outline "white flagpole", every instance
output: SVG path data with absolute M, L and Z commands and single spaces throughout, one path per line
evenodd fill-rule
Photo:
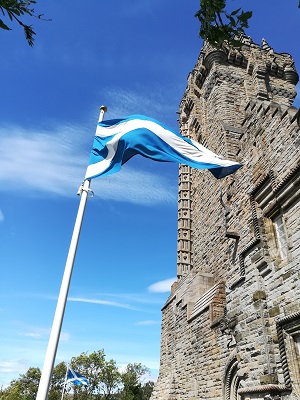
M 53 368 L 58 345 L 65 309 L 70 283 L 80 232 L 83 218 L 87 199 L 90 188 L 90 180 L 85 180 L 79 191 L 81 193 L 81 197 L 70 246 L 60 290 L 50 336 L 47 349 L 43 368 L 38 390 L 36 400 L 47 400 L 48 394 Z M 107 110 L 106 106 L 101 106 L 100 109 L 99 122 L 103 121 L 104 114 Z

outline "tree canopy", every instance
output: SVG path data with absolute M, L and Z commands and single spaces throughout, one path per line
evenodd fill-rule
M 3 400 L 30 400 L 35 399 L 37 394 L 39 382 L 41 377 L 41 372 L 39 368 L 34 367 L 30 367 L 26 373 L 21 375 L 17 380 L 13 380 L 7 388 L 0 390 L 0 399 Z M 63 362 L 55 366 L 53 374 L 49 391 L 49 400 L 61 400 L 61 394 L 63 389 L 66 371 L 66 364 Z
M 122 390 L 120 393 L 120 400 L 130 400 L 141 399 L 143 393 L 142 386 L 141 377 L 149 372 L 148 368 L 139 363 L 135 363 L 133 364 L 128 364 L 123 373 L 121 373 Z
M 149 400 L 155 383 L 151 381 L 143 382 L 142 377 L 149 373 L 149 369 L 140 363 L 129 364 L 121 371 L 114 360 L 106 360 L 104 350 L 99 350 L 91 353 L 82 353 L 78 356 L 71 359 L 70 367 L 88 379 L 88 384 L 79 386 L 68 384 L 65 388 L 65 399 L 68 399 L 68 393 L 72 392 L 72 400 L 85 400 L 89 399 L 98 400 Z M 40 368 L 30 367 L 26 373 L 21 375 L 18 379 L 12 381 L 8 387 L 4 389 L 0 389 L 0 400 L 31 400 L 36 398 L 39 383 L 41 376 Z M 67 364 L 63 362 L 55 365 L 50 385 L 48 400 L 60 400 L 65 384 Z
M 252 11 L 243 11 L 240 7 L 230 13 L 226 11 L 226 0 L 200 0 L 200 8 L 195 15 L 199 20 L 200 26 L 199 36 L 202 38 L 207 40 L 212 46 L 220 46 L 224 40 L 231 42 L 235 42 L 234 38 L 239 36 L 245 33 L 245 29 L 249 27 L 248 22 L 252 15 Z
M 241 7 L 230 12 L 228 11 L 229 0 L 200 0 L 200 8 L 195 15 L 199 20 L 200 26 L 199 36 L 203 39 L 208 41 L 212 45 L 217 47 L 221 45 L 223 41 L 226 41 L 233 45 L 237 45 L 241 44 L 236 39 L 242 34 L 245 34 L 245 29 L 249 27 L 249 21 L 252 16 L 252 11 L 244 11 Z M 300 0 L 298 0 L 298 8 L 300 8 Z

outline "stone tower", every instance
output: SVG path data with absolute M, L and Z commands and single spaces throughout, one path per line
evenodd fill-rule
M 187 88 L 180 105 L 179 121 L 182 134 L 196 140 L 223 157 L 244 163 L 243 168 L 224 179 L 217 180 L 207 171 L 200 171 L 181 165 L 179 173 L 177 281 L 173 284 L 171 293 L 162 310 L 160 373 L 151 400 L 170 400 L 300 399 L 300 159 L 299 110 L 291 105 L 296 95 L 295 86 L 298 80 L 292 57 L 286 53 L 278 54 L 263 40 L 262 46 L 254 44 L 249 37 L 241 37 L 241 48 L 232 49 L 225 45 L 221 50 L 205 44 L 193 70 L 189 75 Z

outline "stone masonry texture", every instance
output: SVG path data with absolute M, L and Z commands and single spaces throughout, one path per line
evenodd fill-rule
M 299 78 L 290 54 L 279 54 L 264 42 L 262 47 L 256 44 L 248 37 L 241 37 L 241 48 L 233 49 L 226 45 L 219 49 L 204 44 L 194 69 L 188 76 L 187 87 L 180 105 L 179 122 L 182 134 L 196 140 L 223 157 L 241 162 L 243 166 L 234 174 L 217 181 L 209 171 L 201 171 L 182 165 L 179 169 L 177 281 L 173 284 L 171 293 L 162 310 L 160 372 L 151 400 L 220 400 L 243 399 L 288 400 L 300 398 L 300 211 L 299 203 L 300 191 L 300 123 L 299 110 L 292 106 L 296 93 L 295 87 Z

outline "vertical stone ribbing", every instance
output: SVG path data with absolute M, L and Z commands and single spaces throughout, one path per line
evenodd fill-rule
M 180 165 L 179 168 L 178 202 L 178 236 L 177 259 L 177 274 L 178 278 L 182 277 L 189 273 L 192 267 L 192 207 L 191 190 L 192 186 L 191 177 L 191 167 L 184 165 Z M 185 123 L 182 127 L 183 134 L 188 137 L 188 129 Z
M 185 275 L 191 270 L 192 260 L 192 252 L 191 229 L 191 200 L 191 167 L 183 165 L 180 165 L 179 170 L 179 180 L 178 203 L 178 246 L 177 250 L 178 254 L 177 267 L 177 276 L 180 277 Z

